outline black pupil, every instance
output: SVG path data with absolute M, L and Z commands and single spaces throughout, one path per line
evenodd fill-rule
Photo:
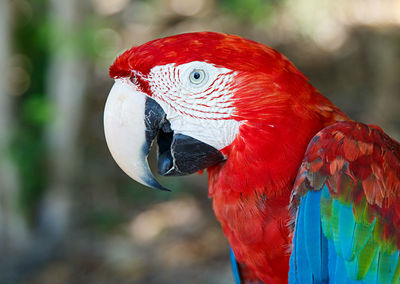
M 193 75 L 194 79 L 198 80 L 201 76 L 199 72 L 195 72 Z

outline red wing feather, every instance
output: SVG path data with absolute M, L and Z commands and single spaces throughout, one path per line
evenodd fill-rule
M 371 215 L 382 219 L 384 226 L 381 236 L 382 240 L 395 239 L 398 249 L 400 245 L 400 193 L 399 189 L 400 177 L 400 144 L 392 139 L 379 128 L 356 122 L 339 122 L 320 131 L 312 140 L 309 145 L 295 184 L 292 199 L 292 209 L 296 211 L 300 198 L 306 194 L 308 190 L 320 190 L 322 185 L 326 183 L 333 198 L 341 200 L 346 203 L 358 204 L 365 198 L 368 203 L 368 209 Z

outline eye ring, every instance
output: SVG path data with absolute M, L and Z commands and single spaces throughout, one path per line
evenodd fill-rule
M 190 82 L 196 85 L 200 85 L 206 78 L 206 74 L 204 70 L 200 69 L 193 69 L 193 71 L 189 74 L 189 78 Z

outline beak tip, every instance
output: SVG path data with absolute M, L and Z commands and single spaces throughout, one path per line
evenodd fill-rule
M 147 186 L 148 186 L 154 189 L 164 191 L 170 192 L 172 191 L 166 188 L 160 184 L 155 180 L 153 178 L 153 181 L 148 183 L 147 182 Z
M 170 192 L 172 191 L 166 188 L 161 186 L 162 187 L 157 189 L 168 192 Z

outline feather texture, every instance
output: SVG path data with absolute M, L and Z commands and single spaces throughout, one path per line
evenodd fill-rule
M 117 58 L 110 68 L 110 75 L 114 78 L 123 78 L 151 97 L 160 101 L 169 101 L 165 106 L 170 106 L 174 97 L 166 94 L 179 94 L 178 90 L 170 91 L 175 79 L 167 76 L 164 93 L 153 94 L 151 86 L 151 71 L 166 65 L 175 68 L 196 61 L 211 64 L 216 68 L 226 68 L 232 71 L 232 82 L 224 94 L 212 92 L 197 94 L 208 102 L 216 97 L 229 102 L 230 111 L 222 118 L 232 120 L 239 127 L 233 142 L 220 150 L 227 159 L 207 169 L 209 176 L 209 196 L 213 198 L 213 208 L 232 247 L 231 257 L 236 277 L 243 283 L 288 283 L 288 274 L 292 283 L 398 283 L 400 276 L 399 254 L 400 234 L 400 207 L 399 190 L 400 168 L 400 146 L 377 127 L 351 122 L 349 118 L 311 85 L 308 80 L 288 59 L 272 48 L 237 36 L 208 32 L 177 35 L 152 41 L 130 49 Z M 190 109 L 202 109 L 197 101 L 190 101 Z M 182 115 L 193 118 L 194 114 L 189 111 Z
M 321 275 L 329 275 L 329 282 L 338 283 L 397 283 L 399 278 L 399 251 L 400 225 L 397 221 L 400 216 L 399 212 L 400 144 L 390 138 L 379 129 L 355 122 L 342 122 L 329 127 L 319 132 L 310 144 L 296 181 L 291 204 L 293 212 L 297 215 L 293 242 L 294 248 L 302 244 L 308 249 L 308 261 L 314 282 L 322 280 Z M 303 273 L 309 277 L 310 271 L 291 268 L 295 271 L 293 283 L 313 283 L 299 281 Z M 292 257 L 299 260 L 304 258 L 303 253 L 295 248 Z M 322 243 L 326 244 L 327 252 L 317 255 Z M 305 234 L 306 238 L 300 238 L 298 234 Z M 321 228 L 322 233 L 318 235 L 316 231 Z M 310 229 L 304 232 L 303 225 Z

